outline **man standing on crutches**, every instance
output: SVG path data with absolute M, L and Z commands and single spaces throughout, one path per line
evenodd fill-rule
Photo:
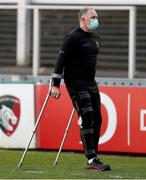
M 80 128 L 81 139 L 82 141 L 85 155 L 87 158 L 87 164 L 86 168 L 92 170 L 101 171 L 110 170 L 110 166 L 102 163 L 99 159 L 98 154 L 98 145 L 100 133 L 100 129 L 102 120 L 100 108 L 100 96 L 95 79 L 96 63 L 99 50 L 100 46 L 100 39 L 97 34 L 97 30 L 99 26 L 98 16 L 95 10 L 91 8 L 85 8 L 80 10 L 79 15 L 78 14 L 80 26 L 72 31 L 65 37 L 60 50 L 58 59 L 53 76 L 53 85 L 51 91 L 51 96 L 57 99 L 60 97 L 60 83 L 63 72 L 64 72 L 64 81 L 69 94 L 72 100 L 72 102 L 79 116 L 81 116 L 82 122 Z

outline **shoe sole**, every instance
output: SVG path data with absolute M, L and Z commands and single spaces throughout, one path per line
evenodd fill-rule
M 97 171 L 101 172 L 99 171 L 111 171 L 111 168 L 110 167 L 99 169 L 95 169 L 91 167 L 86 167 L 87 170 Z

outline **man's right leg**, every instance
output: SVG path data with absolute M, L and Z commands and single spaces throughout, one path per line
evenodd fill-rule
M 74 102 L 75 106 L 78 111 L 79 115 L 81 116 L 82 122 L 80 127 L 81 139 L 83 144 L 85 156 L 86 156 L 88 160 L 86 168 L 89 169 L 97 171 L 103 171 L 110 170 L 110 166 L 102 163 L 96 156 L 97 156 L 97 150 L 96 152 L 97 144 L 95 140 L 94 124 L 95 120 L 94 112 L 93 111 L 90 100 L 90 95 L 85 91 L 80 91 L 78 95 L 79 100 L 75 100 L 76 96 L 73 96 L 72 98 Z
M 94 111 L 92 107 L 91 99 L 90 95 L 86 89 L 85 88 L 79 91 L 79 92 L 75 90 L 75 89 L 71 87 L 67 87 L 68 91 L 73 103 L 75 108 L 78 113 L 79 116 L 81 116 L 82 122 L 80 127 L 81 139 L 83 144 L 85 156 L 87 157 L 88 161 L 87 165 L 87 169 L 90 169 L 98 171 L 103 171 L 108 170 L 110 169 L 109 165 L 106 165 L 102 164 L 96 156 L 97 154 L 97 149 L 96 151 L 97 145 L 97 143 L 95 143 L 95 135 L 94 131 L 95 115 Z
M 67 89 L 72 100 L 74 106 L 80 117 L 81 115 L 82 122 L 80 127 L 80 131 L 81 139 L 83 144 L 85 156 L 87 157 L 87 159 L 95 158 L 96 156 L 95 144 L 94 137 L 94 128 L 93 130 L 94 124 L 94 114 L 91 102 L 91 99 L 90 94 L 89 94 L 85 85 L 81 83 L 79 84 L 75 82 L 69 85 L 66 85 Z M 79 88 L 77 87 L 80 86 Z
M 83 91 L 79 92 L 79 99 L 77 103 L 79 108 L 80 114 L 82 121 L 80 128 L 80 132 L 81 138 L 83 144 L 85 156 L 86 156 L 88 160 L 89 160 L 96 157 L 96 147 L 94 139 L 94 123 L 95 118 L 91 102 L 91 98 L 89 93 L 86 91 Z

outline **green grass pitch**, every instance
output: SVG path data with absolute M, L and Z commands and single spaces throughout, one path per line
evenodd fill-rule
M 146 157 L 121 155 L 112 155 L 100 154 L 99 156 L 103 162 L 111 164 L 112 171 L 102 172 L 96 172 L 85 169 L 86 160 L 83 154 L 81 153 L 66 152 L 62 152 L 58 164 L 54 167 L 52 165 L 56 157 L 57 152 L 43 151 L 28 151 L 26 158 L 23 163 L 23 168 L 18 168 L 17 166 L 19 162 L 23 152 L 22 150 L 6 150 L 2 149 L 0 152 L 0 179 L 146 179 Z

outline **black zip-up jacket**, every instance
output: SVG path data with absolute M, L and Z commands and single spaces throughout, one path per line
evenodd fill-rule
M 74 80 L 78 79 L 90 81 L 94 80 L 95 76 L 97 57 L 99 51 L 100 45 L 100 39 L 96 32 L 87 32 L 83 31 L 80 27 L 72 31 L 65 37 L 60 50 L 58 59 L 55 68 L 53 76 L 53 86 L 60 86 L 61 77 L 64 70 L 64 79 L 67 80 Z

